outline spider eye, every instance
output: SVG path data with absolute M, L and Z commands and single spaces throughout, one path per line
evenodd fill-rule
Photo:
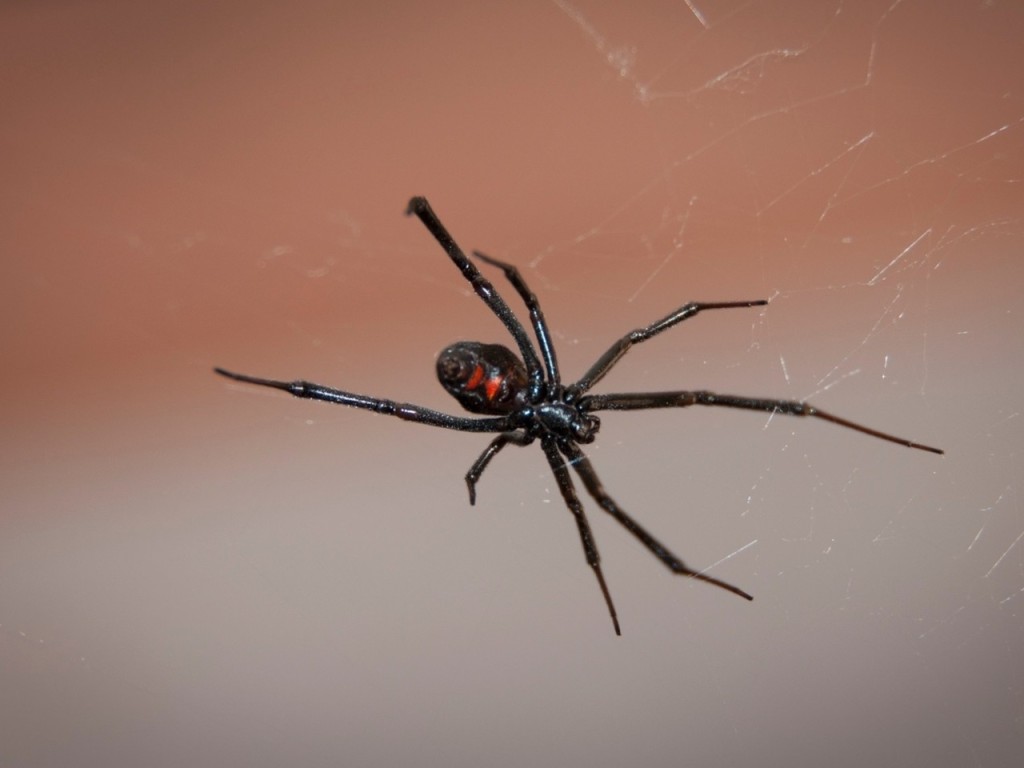
M 578 442 L 586 444 L 594 441 L 600 428 L 600 420 L 596 415 L 590 414 L 584 414 L 582 418 L 573 424 L 573 435 Z

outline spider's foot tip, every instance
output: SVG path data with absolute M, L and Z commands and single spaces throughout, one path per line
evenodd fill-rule
M 409 201 L 405 213 L 408 215 L 412 215 L 417 213 L 427 207 L 428 205 L 425 197 L 421 196 L 414 196 Z

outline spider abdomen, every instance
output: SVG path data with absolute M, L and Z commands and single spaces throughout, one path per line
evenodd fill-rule
M 528 383 L 528 375 L 524 365 L 514 353 L 502 345 L 463 341 L 447 346 L 437 358 L 437 376 L 443 387 L 469 412 L 496 415 L 511 413 L 518 408 L 525 397 Z

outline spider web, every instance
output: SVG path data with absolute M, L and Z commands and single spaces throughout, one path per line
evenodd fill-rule
M 11 150 L 3 220 L 8 371 L 0 545 L 0 764 L 405 764 L 823 764 L 1007 765 L 1023 746 L 1024 513 L 1021 508 L 1020 277 L 1024 112 L 1019 80 L 1023 14 L 1010 3 L 700 1 L 630 4 L 555 0 L 520 4 L 412 3 L 360 8 L 101 3 L 86 10 L 7 8 L 0 27 L 12 65 L 2 139 Z M 455 411 L 431 377 L 435 351 L 454 340 L 507 338 L 418 223 L 399 214 L 409 195 L 425 194 L 461 244 L 517 264 L 542 301 L 566 381 L 578 376 L 613 340 L 691 300 L 770 299 L 767 307 L 705 313 L 630 351 L 597 391 L 696 389 L 809 401 L 838 415 L 948 450 L 943 458 L 904 449 L 826 423 L 715 408 L 604 415 L 601 436 L 586 449 L 610 494 L 686 562 L 754 593 L 754 604 L 670 577 L 640 544 L 584 498 L 624 629 L 616 640 L 552 477 L 538 450 L 505 449 L 481 479 L 477 507 L 467 507 L 461 477 L 485 441 L 211 381 L 214 363 L 257 375 L 293 377 Z M 514 308 L 515 292 L 491 277 Z
M 855 613 L 884 639 L 867 651 L 842 643 L 847 666 L 877 669 L 901 657 L 913 671 L 897 675 L 903 684 L 940 690 L 966 685 L 971 715 L 955 704 L 928 709 L 928 717 L 955 723 L 942 764 L 984 763 L 992 717 L 1016 731 L 1023 708 L 1020 668 L 1003 651 L 1021 639 L 1020 601 L 1024 587 L 1024 526 L 1018 495 L 1019 399 L 1000 384 L 1007 362 L 964 352 L 967 337 L 1008 345 L 1016 358 L 1020 302 L 1004 288 L 1007 244 L 1020 241 L 1022 108 L 991 64 L 946 54 L 953 39 L 927 33 L 955 21 L 946 11 L 911 3 L 804 5 L 780 26 L 772 24 L 780 6 L 678 3 L 662 29 L 639 28 L 637 15 L 590 2 L 555 2 L 631 105 L 649 152 L 659 158 L 594 224 L 540 252 L 532 264 L 555 291 L 591 292 L 628 307 L 669 306 L 672 294 L 705 299 L 769 297 L 772 305 L 752 318 L 706 318 L 660 344 L 661 361 L 653 350 L 618 389 L 667 389 L 678 384 L 808 400 L 898 432 L 940 432 L 952 456 L 935 466 L 831 431 L 761 418 L 764 435 L 751 440 L 725 425 L 725 415 L 686 414 L 689 446 L 699 443 L 709 466 L 682 470 L 696 509 L 733 510 L 750 523 L 711 567 L 735 558 L 787 579 L 816 581 L 822 617 Z M 658 500 L 637 490 L 652 478 L 679 478 L 680 434 L 656 417 L 639 426 L 615 423 L 617 446 L 646 445 L 645 458 L 605 481 L 619 492 L 632 476 L 631 496 Z M 870 692 L 888 717 L 916 723 L 898 715 L 902 693 L 879 682 Z M 981 417 L 956 394 L 962 376 L 984 391 Z M 784 689 L 818 653 L 807 647 L 774 682 Z M 979 6 L 973 22 L 994 33 L 994 7 Z M 812 725 L 842 739 L 841 725 L 810 715 Z M 917 749 L 889 734 L 885 747 L 910 754 Z M 970 683 L 944 674 L 949 667 L 969 668 Z M 779 688 L 769 685 L 762 705 L 770 710 Z M 726 430 L 727 439 L 706 438 L 704 430 Z M 980 367 L 962 372 L 965 354 Z M 796 754 L 815 754 L 812 738 Z

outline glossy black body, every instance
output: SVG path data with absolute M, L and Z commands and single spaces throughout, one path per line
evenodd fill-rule
M 471 503 L 475 503 L 476 483 L 493 457 L 508 444 L 523 446 L 539 441 L 563 498 L 576 523 L 587 562 L 597 579 L 617 634 L 621 634 L 618 617 L 601 568 L 599 554 L 582 504 L 577 495 L 568 468 L 576 472 L 590 496 L 639 540 L 672 572 L 710 583 L 749 600 L 753 597 L 741 589 L 689 567 L 644 529 L 609 496 L 579 445 L 593 442 L 601 425 L 594 411 L 687 407 L 693 405 L 719 406 L 818 418 L 888 441 L 934 453 L 942 450 L 904 439 L 837 417 L 803 402 L 717 394 L 701 390 L 648 393 L 587 394 L 632 347 L 705 310 L 764 306 L 767 300 L 685 304 L 662 319 L 620 337 L 575 383 L 563 386 L 550 334 L 538 301 L 514 266 L 474 251 L 475 258 L 501 270 L 527 307 L 539 350 L 496 289 L 468 259 L 434 213 L 424 197 L 410 199 L 407 212 L 421 219 L 477 294 L 508 329 L 519 351 L 519 357 L 505 346 L 461 341 L 444 349 L 436 362 L 439 381 L 464 409 L 489 418 L 459 417 L 411 404 L 355 394 L 304 381 L 281 381 L 250 376 L 216 368 L 216 372 L 233 380 L 279 389 L 297 396 L 365 409 L 410 421 L 455 430 L 496 434 L 465 475 Z
M 436 366 L 438 379 L 447 392 L 457 399 L 465 410 L 475 413 L 490 415 L 502 415 L 511 413 L 523 407 L 527 401 L 528 387 L 528 375 L 525 368 L 515 354 L 502 345 L 463 341 L 449 346 L 439 354 Z

